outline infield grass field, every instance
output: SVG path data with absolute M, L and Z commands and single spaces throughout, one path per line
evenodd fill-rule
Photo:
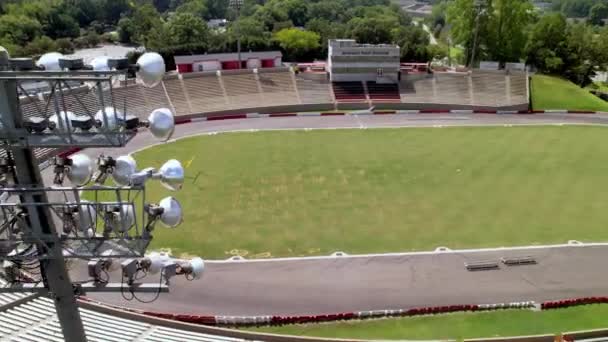
M 436 339 L 456 339 L 498 337 L 543 334 L 558 334 L 562 332 L 597 329 L 606 327 L 606 315 L 608 315 L 608 305 L 593 305 L 589 306 L 538 312 L 534 312 L 527 310 L 512 310 L 492 312 L 470 313 L 458 313 L 430 316 L 384 319 L 377 320 L 299 325 L 290 325 L 278 327 L 268 327 L 249 329 L 253 331 L 304 336 L 368 339 L 406 339 L 411 340 Z
M 152 249 L 170 248 L 174 255 L 193 254 L 209 258 L 225 258 L 236 253 L 252 257 L 325 255 L 338 250 L 353 253 L 376 253 L 434 249 L 438 246 L 466 248 L 562 243 L 570 239 L 585 241 L 608 241 L 608 129 L 601 127 L 537 127 L 420 128 L 233 133 L 190 138 L 148 149 L 134 155 L 140 166 L 160 166 L 168 155 L 183 161 L 188 177 L 182 191 L 172 194 L 181 201 L 185 211 L 185 222 L 175 230 L 156 228 Z M 150 182 L 147 197 L 153 201 L 170 194 L 156 182 Z
M 554 109 L 577 110 L 602 111 L 608 111 L 608 102 L 605 101 L 590 93 L 588 89 L 583 89 L 567 80 L 558 77 L 543 75 L 534 75 L 531 79 L 531 93 L 532 105 L 534 110 Z

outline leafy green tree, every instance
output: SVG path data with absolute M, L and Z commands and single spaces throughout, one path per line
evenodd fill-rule
M 595 5 L 590 9 L 589 21 L 591 24 L 596 25 L 603 26 L 604 23 L 603 23 L 602 19 L 607 19 L 608 17 L 608 5 L 605 3 L 599 3 Z
M 0 37 L 9 40 L 14 44 L 25 46 L 26 44 L 42 34 L 42 26 L 37 20 L 23 15 L 17 15 L 7 14 L 0 17 Z
M 209 9 L 207 8 L 207 4 L 205 0 L 192 0 L 187 2 L 186 2 L 179 6 L 176 10 L 177 13 L 190 13 L 201 18 L 209 19 Z
M 55 41 L 57 49 L 57 51 L 63 54 L 72 54 L 74 51 L 74 46 L 70 39 L 68 38 L 60 38 Z
M 527 32 L 526 30 L 532 19 L 533 7 L 529 0 L 493 0 L 488 25 L 488 37 L 486 40 L 488 58 L 502 63 L 509 62 L 518 62 L 523 55 L 527 37 Z
M 271 34 L 269 30 L 266 30 L 264 25 L 253 17 L 247 17 L 239 20 L 238 23 L 238 32 L 240 32 L 241 41 L 243 50 L 265 50 L 270 46 Z M 231 51 L 236 51 L 237 31 L 237 22 L 231 22 L 228 28 L 228 35 Z
M 128 0 L 99 0 L 100 2 L 99 6 L 102 10 L 101 16 L 106 23 L 112 24 L 116 24 L 120 20 L 122 15 L 131 12 Z
M 274 35 L 274 39 L 284 51 L 286 53 L 287 59 L 298 60 L 307 56 L 308 54 L 316 52 L 320 46 L 319 41 L 320 37 L 319 34 L 310 31 L 302 30 L 295 28 L 289 28 L 276 32 Z
M 141 44 L 145 44 L 147 35 L 153 26 L 159 22 L 160 15 L 154 7 L 150 4 L 146 3 L 135 10 L 132 17 L 132 23 L 134 30 L 131 39 L 134 42 Z
M 316 18 L 309 21 L 306 25 L 306 29 L 310 31 L 315 32 L 320 35 L 321 44 L 321 48 L 320 55 L 326 55 L 328 46 L 328 40 L 333 39 L 347 37 L 346 33 L 347 31 L 346 25 L 341 23 L 331 22 L 329 20 Z
M 132 19 L 126 17 L 119 20 L 117 29 L 119 37 L 119 41 L 122 43 L 132 43 L 134 39 L 136 32 L 136 27 Z
M 360 43 L 377 44 L 390 43 L 392 40 L 392 36 L 391 29 L 399 26 L 393 17 L 371 17 L 363 18 L 357 17 L 350 20 L 347 25 L 349 32 L 349 36 L 351 37 Z
M 30 42 L 24 47 L 23 52 L 26 56 L 38 56 L 43 54 L 49 52 L 57 51 L 57 44 L 50 37 L 46 36 L 42 36 L 36 38 Z
M 223 19 L 227 17 L 227 11 L 228 9 L 229 1 L 223 0 L 207 0 L 207 7 L 209 11 L 209 18 L 212 18 Z
M 562 14 L 556 13 L 543 16 L 534 26 L 530 34 L 525 50 L 527 63 L 536 66 L 540 71 L 548 73 L 560 73 L 564 64 L 563 56 L 565 55 L 567 27 L 567 23 L 565 18 Z
M 429 52 L 428 45 L 429 47 L 429 37 L 426 31 L 424 31 L 421 27 L 412 25 L 410 26 L 402 26 L 394 29 L 392 33 L 394 42 L 400 46 L 401 50 L 401 60 L 413 62 L 425 62 L 429 60 L 433 57 Z
M 77 37 L 80 33 L 80 29 L 78 23 L 75 19 L 68 15 L 63 13 L 60 8 L 54 8 L 51 12 L 44 27 L 44 33 L 50 37 L 54 39 L 62 37 Z
M 321 1 L 313 3 L 308 6 L 308 17 L 313 19 L 324 19 L 331 22 L 344 22 L 344 16 L 346 12 L 346 8 L 341 1 Z
M 195 53 L 201 51 L 206 51 L 207 46 L 208 30 L 206 23 L 199 17 L 189 13 L 178 13 L 170 18 L 166 24 L 166 29 L 170 39 L 168 43 L 168 48 L 172 50 L 177 50 L 183 52 Z

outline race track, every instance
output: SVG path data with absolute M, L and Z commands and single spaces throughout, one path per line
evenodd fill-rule
M 442 253 L 419 253 L 348 257 L 269 260 L 242 262 L 207 261 L 205 274 L 200 281 L 188 282 L 181 277 L 173 278 L 171 285 L 172 293 L 162 295 L 152 304 L 124 300 L 119 294 L 89 294 L 92 298 L 108 303 L 147 310 L 180 313 L 220 315 L 299 315 L 347 312 L 363 310 L 400 309 L 423 306 L 494 303 L 531 300 L 538 301 L 576 297 L 608 295 L 608 276 L 601 267 L 608 256 L 608 246 L 597 245 L 484 251 L 466 251 Z M 312 129 L 333 128 L 426 127 L 494 125 L 601 124 L 608 124 L 608 116 L 576 114 L 495 115 L 479 114 L 409 114 L 405 115 L 362 115 L 265 118 L 196 122 L 177 126 L 174 138 L 178 138 L 201 133 L 264 129 Z M 497 270 L 470 272 L 464 266 L 465 262 L 495 260 L 510 256 L 534 256 L 538 263 L 534 265 L 503 267 Z M 145 131 L 133 139 L 126 148 L 102 151 L 115 156 L 132 152 L 157 142 Z M 81 264 L 73 272 L 73 281 L 81 277 L 84 271 Z M 85 152 L 96 156 L 101 150 L 90 149 Z M 113 281 L 120 281 L 120 274 L 113 274 Z M 146 279 L 151 282 L 159 280 L 151 277 Z M 142 299 L 147 299 L 150 295 L 141 294 Z M 576 230 L 571 238 L 576 240 Z M 44 174 L 48 181 L 48 169 Z

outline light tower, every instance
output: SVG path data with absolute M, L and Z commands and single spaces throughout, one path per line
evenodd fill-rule
M 95 163 L 86 153 L 53 158 L 53 186 L 44 186 L 35 150 L 40 148 L 77 149 L 92 147 L 112 148 L 125 146 L 139 128 L 147 128 L 157 139 L 168 140 L 174 131 L 173 112 L 165 108 L 154 110 L 145 121 L 128 113 L 127 96 L 122 99 L 114 95 L 116 87 L 128 87 L 127 76 L 130 71 L 136 73 L 138 82 L 146 87 L 155 87 L 162 79 L 165 69 L 163 58 L 154 52 L 141 55 L 136 65 L 129 65 L 125 58 L 98 58 L 86 66 L 81 59 L 67 58 L 57 53 L 44 54 L 36 63 L 28 58 L 10 58 L 6 50 L 0 47 L 0 219 L 0 273 L 9 284 L 0 286 L 0 292 L 39 292 L 48 294 L 53 298 L 65 341 L 87 341 L 75 296 L 88 292 L 167 292 L 169 279 L 179 273 L 190 279 L 199 279 L 205 266 L 199 257 L 189 261 L 175 260 L 166 255 L 145 254 L 157 222 L 169 227 L 178 226 L 182 218 L 181 206 L 175 198 L 167 197 L 155 204 L 146 202 L 145 187 L 147 181 L 158 180 L 170 191 L 180 190 L 185 173 L 178 160 L 170 160 L 159 169 L 149 168 L 138 170 L 135 160 L 129 156 L 111 157 L 101 155 Z M 87 260 L 88 277 L 73 283 L 65 263 L 69 259 Z M 160 273 L 161 281 L 148 284 L 138 283 L 138 271 L 153 275 Z M 110 272 L 122 268 L 123 280 L 119 283 L 110 283 Z M 107 178 L 113 178 L 115 185 L 105 185 Z M 40 90 L 40 84 L 45 85 L 45 91 Z
M 240 23 L 240 11 L 244 3 L 244 0 L 230 0 L 229 3 L 230 7 L 235 9 L 236 11 L 236 23 L 237 45 L 237 52 L 238 56 L 239 68 L 240 70 L 242 68 L 241 47 Z

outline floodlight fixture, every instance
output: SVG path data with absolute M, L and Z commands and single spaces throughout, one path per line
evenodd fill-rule
M 0 186 L 4 187 L 14 182 L 14 166 L 13 162 L 10 158 L 4 157 L 0 157 Z
M 126 203 L 124 204 L 117 204 L 105 205 L 103 206 L 104 212 L 104 222 L 105 220 L 104 234 L 108 235 L 109 233 L 113 232 L 118 234 L 122 233 L 126 233 L 134 226 L 135 222 L 135 214 L 134 207 L 131 205 Z
M 166 140 L 170 139 L 174 132 L 175 124 L 174 116 L 171 110 L 167 108 L 160 108 L 153 111 L 148 117 L 148 121 L 147 126 L 152 134 L 158 139 L 166 141 Z
M 144 53 L 137 61 L 137 70 L 136 74 L 138 83 L 142 84 L 145 87 L 149 88 L 153 88 L 161 82 L 163 77 L 165 73 L 165 65 L 163 57 L 157 53 L 152 52 L 148 53 Z
M 118 110 L 113 107 L 106 107 L 98 111 L 95 116 L 95 120 L 100 123 L 100 127 L 105 128 L 110 131 L 116 131 L 120 126 L 120 121 L 124 116 L 121 111 Z
M 178 160 L 172 159 L 162 165 L 160 169 L 157 171 L 153 168 L 147 168 L 130 175 L 130 185 L 142 185 L 149 179 L 158 179 L 164 187 L 172 191 L 176 191 L 180 190 L 183 184 L 185 176 L 184 175 L 184 169 L 181 163 Z
M 61 71 L 60 59 L 63 59 L 63 54 L 56 52 L 51 52 L 43 54 L 36 63 L 38 67 L 46 71 Z
M 89 64 L 93 71 L 109 71 L 111 70 L 108 63 L 109 57 L 107 56 L 98 56 L 93 59 Z
M 201 278 L 203 274 L 205 267 L 204 261 L 200 257 L 196 257 L 189 260 L 191 261 L 178 263 L 179 267 L 176 274 L 180 275 L 184 275 L 192 280 L 197 280 Z
M 114 251 L 110 249 L 101 253 L 101 258 L 96 258 L 91 260 L 87 263 L 89 276 L 93 278 L 95 282 L 107 283 L 109 277 L 108 272 L 113 272 L 119 270 L 122 265 L 118 262 L 113 260 L 112 256 L 114 253 Z
M 96 204 L 90 202 L 86 200 L 80 200 L 80 203 L 67 203 L 63 210 L 64 233 L 69 234 L 75 231 L 81 232 L 85 237 L 90 238 L 95 236 L 95 231 L 94 229 L 97 217 L 97 213 Z
M 8 63 L 10 67 L 11 70 L 18 71 L 29 71 L 33 70 L 37 68 L 32 58 L 26 57 L 22 57 L 20 58 L 10 58 Z
M 82 186 L 86 184 L 90 181 L 93 174 L 93 162 L 90 157 L 82 153 L 78 153 L 69 157 L 55 157 L 53 161 L 54 165 L 54 172 L 55 176 L 54 181 L 54 185 L 62 185 L 65 177 L 67 176 L 71 183 L 77 186 Z
M 148 225 L 149 228 L 152 225 L 157 221 L 160 221 L 165 227 L 173 228 L 181 224 L 183 217 L 183 211 L 181 205 L 175 198 L 171 197 L 165 197 L 156 204 L 149 204 L 145 205 L 145 209 L 148 214 L 150 218 Z

